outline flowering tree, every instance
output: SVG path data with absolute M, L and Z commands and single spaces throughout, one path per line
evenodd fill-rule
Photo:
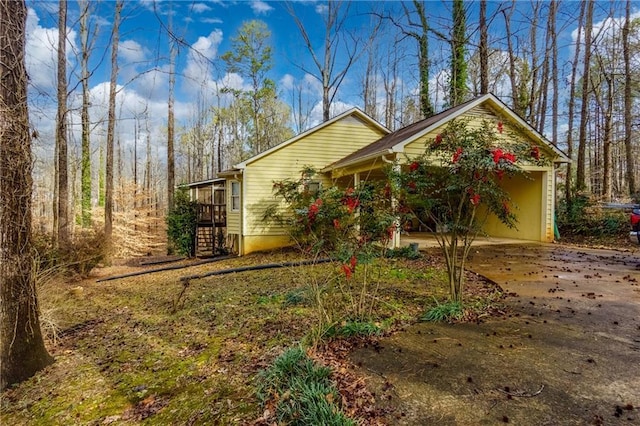
M 355 188 L 340 188 L 333 186 L 311 191 L 309 183 L 316 172 L 313 168 L 305 168 L 298 180 L 286 180 L 275 182 L 273 187 L 275 196 L 284 201 L 285 209 L 278 211 L 275 207 L 267 214 L 268 218 L 274 219 L 287 226 L 294 242 L 300 250 L 316 259 L 327 257 L 336 261 L 336 276 L 328 278 L 327 282 L 335 283 L 345 296 L 350 305 L 349 320 L 365 320 L 372 307 L 370 293 L 376 290 L 368 288 L 367 276 L 368 266 L 374 257 L 378 256 L 385 249 L 395 230 L 396 217 L 391 209 L 391 199 L 388 185 L 366 182 Z M 316 300 L 326 321 L 334 321 L 332 313 L 327 312 L 321 299 L 321 294 L 325 289 L 316 288 Z
M 423 226 L 433 232 L 445 258 L 452 302 L 461 302 L 465 264 L 472 242 L 480 234 L 488 216 L 493 213 L 508 227 L 515 227 L 517 221 L 509 195 L 501 185 L 501 181 L 513 176 L 527 174 L 520 165 L 524 163 L 542 165 L 547 162 L 538 147 L 522 141 L 515 135 L 503 135 L 503 122 L 493 123 L 486 121 L 479 127 L 473 127 L 465 120 L 455 120 L 426 145 L 424 154 L 414 160 L 404 169 L 396 167 L 389 175 L 399 202 L 400 213 L 417 218 Z

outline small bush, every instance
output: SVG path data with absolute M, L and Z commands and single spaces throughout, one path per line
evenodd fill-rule
M 35 256 L 37 264 L 38 271 L 53 271 L 65 274 L 74 274 L 84 277 L 88 276 L 91 271 L 105 259 L 107 250 L 103 230 L 86 230 L 76 234 L 68 243 L 55 246 L 53 238 L 50 234 L 34 234 L 33 239 L 33 245 L 36 252 Z
M 557 220 L 559 230 L 561 235 L 579 236 L 588 237 L 603 237 L 623 234 L 629 231 L 629 220 L 628 216 L 625 212 L 618 210 L 612 210 L 604 209 L 598 206 L 588 197 L 583 195 L 580 195 L 573 198 L 572 202 L 568 203 L 564 200 L 559 203 Z
M 185 188 L 180 188 L 175 192 L 174 199 L 174 207 L 167 215 L 166 219 L 167 225 L 167 233 L 169 248 L 169 252 L 176 252 L 184 256 L 193 257 L 195 253 L 196 228 L 198 216 L 198 207 L 197 202 L 191 201 L 188 192 Z
M 389 258 L 402 258 L 406 259 L 413 260 L 417 259 L 421 257 L 420 251 L 410 245 L 394 249 L 390 249 L 386 251 L 385 256 Z
M 307 306 L 310 302 L 309 293 L 309 289 L 302 289 L 298 289 L 287 292 L 284 296 L 283 304 L 286 306 Z
M 441 304 L 438 303 L 435 307 L 429 309 L 420 319 L 424 321 L 437 322 L 450 322 L 454 320 L 460 319 L 464 313 L 462 305 L 460 302 L 452 302 L 451 301 Z
M 347 418 L 337 405 L 340 400 L 338 392 L 330 379 L 331 372 L 329 368 L 316 365 L 299 346 L 287 350 L 275 360 L 271 366 L 259 374 L 256 394 L 262 403 L 266 405 L 271 399 L 276 401 L 276 415 L 278 423 L 290 425 L 356 425 L 353 421 Z

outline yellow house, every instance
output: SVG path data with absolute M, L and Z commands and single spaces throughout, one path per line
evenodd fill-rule
M 219 173 L 218 176 L 226 178 L 227 214 L 227 237 L 233 251 L 240 255 L 290 245 L 289 236 L 287 230 L 263 219 L 266 210 L 272 206 L 275 200 L 272 191 L 274 181 L 298 178 L 302 169 L 306 166 L 311 166 L 319 170 L 355 152 L 390 133 L 390 131 L 357 108 L 354 108 L 247 160 L 236 165 L 230 170 Z M 332 185 L 331 173 L 317 175 L 317 181 L 311 183 L 321 186 Z
M 534 241 L 552 241 L 554 237 L 555 171 L 560 164 L 569 162 L 568 157 L 492 94 L 487 94 L 396 131 L 391 132 L 358 109 L 353 109 L 249 159 L 218 175 L 226 179 L 227 219 L 228 239 L 233 242 L 231 249 L 240 255 L 290 245 L 287 230 L 264 220 L 265 211 L 276 202 L 272 194 L 273 182 L 289 178 L 296 179 L 304 166 L 311 166 L 320 171 L 314 184 L 320 185 L 358 186 L 359 181 L 384 178 L 383 168 L 385 164 L 397 162 L 408 164 L 415 157 L 424 152 L 426 141 L 432 141 L 452 119 L 464 119 L 479 126 L 484 119 L 503 123 L 503 135 L 515 134 L 535 145 L 553 162 L 545 167 L 521 164 L 528 173 L 528 179 L 520 178 L 505 181 L 504 185 L 518 209 L 518 229 L 509 229 L 496 218 L 490 218 L 484 228 L 488 235 Z M 395 245 L 399 244 L 399 233 L 394 240 Z

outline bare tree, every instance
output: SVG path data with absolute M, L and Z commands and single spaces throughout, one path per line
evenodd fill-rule
M 636 186 L 634 170 L 634 166 L 637 161 L 633 156 L 632 145 L 632 85 L 631 58 L 629 38 L 629 34 L 631 22 L 631 15 L 630 8 L 631 0 L 627 0 L 625 11 L 625 22 L 622 31 L 622 42 L 625 78 L 624 81 L 624 140 L 626 163 L 626 178 L 628 186 L 628 191 L 630 196 L 635 196 L 637 191 Z
M 530 43 L 531 63 L 530 67 L 531 71 L 531 75 L 529 92 L 527 109 L 528 113 L 527 117 L 529 122 L 535 127 L 537 127 L 537 117 L 535 109 L 535 103 L 538 96 L 538 74 L 539 70 L 537 44 L 537 32 L 538 22 L 540 15 L 540 2 L 532 2 L 531 19 L 531 23 L 529 27 L 530 33 Z
M 591 55 L 591 39 L 593 19 L 594 0 L 588 0 L 586 6 L 586 14 L 584 26 L 584 48 L 583 63 L 584 65 L 582 77 L 582 99 L 580 121 L 576 178 L 576 190 L 581 191 L 586 189 L 586 153 L 588 113 L 589 78 Z
M 572 64 L 570 83 L 570 91 L 568 109 L 567 151 L 568 158 L 572 158 L 574 146 L 573 137 L 574 127 L 573 129 L 576 91 L 576 79 L 580 55 L 581 39 L 583 27 L 583 22 L 585 11 L 585 3 L 581 2 L 580 12 L 578 26 L 578 32 L 574 57 Z M 565 198 L 568 204 L 570 204 L 572 199 L 572 182 L 573 178 L 572 174 L 573 164 L 568 162 L 565 185 Z
M 90 12 L 88 0 L 79 0 L 80 13 L 80 17 L 81 69 L 82 99 L 81 114 L 81 126 L 82 130 L 81 143 L 81 223 L 83 227 L 91 226 L 91 158 L 90 139 L 91 127 L 89 113 L 90 100 L 89 81 L 89 70 L 88 65 L 91 48 L 89 37 L 89 27 L 88 23 Z
M 393 13 L 385 15 L 378 15 L 382 18 L 390 20 L 401 32 L 404 38 L 409 37 L 414 39 L 418 45 L 419 92 L 420 108 L 423 117 L 430 117 L 436 112 L 429 96 L 430 74 L 429 43 L 430 26 L 424 2 L 417 0 L 413 0 L 413 10 L 409 8 L 405 2 L 401 3 L 407 23 L 405 24 L 397 20 Z M 387 125 L 389 125 L 388 119 L 391 113 L 388 108 L 387 113 Z M 390 82 L 393 86 L 395 91 L 395 82 Z M 413 19 L 415 13 L 417 21 Z
M 174 93 L 175 89 L 175 66 L 177 51 L 177 47 L 175 37 L 173 37 L 172 18 L 170 14 L 169 19 L 170 51 L 169 74 L 168 114 L 167 123 L 167 205 L 169 210 L 173 209 L 173 204 L 175 181 L 175 155 L 174 151 L 175 135 L 175 124 L 174 109 L 175 97 Z
M 58 173 L 57 176 L 57 191 L 58 195 L 57 204 L 57 215 L 58 219 L 57 228 L 54 232 L 58 235 L 55 240 L 65 246 L 69 239 L 69 216 L 68 159 L 67 122 L 67 102 L 66 51 L 66 44 L 67 0 L 60 0 L 59 5 L 57 67 L 57 109 L 56 132 L 57 162 Z
M 27 77 L 24 60 L 25 42 L 25 29 L 27 10 L 24 1 L 0 0 L 0 391 L 30 377 L 53 361 L 45 348 L 40 328 L 38 307 L 33 271 L 33 255 L 31 243 L 31 221 L 32 167 L 31 142 L 27 104 Z
M 543 59 L 541 65 L 542 73 L 537 94 L 537 108 L 534 115 L 537 119 L 537 128 L 540 133 L 544 133 L 546 121 L 549 90 L 549 82 L 551 78 L 552 52 L 552 41 L 555 36 L 555 1 L 551 1 L 549 4 L 547 18 L 546 39 Z
M 550 6 L 550 11 L 549 26 L 552 30 L 551 39 L 551 69 L 552 91 L 552 142 L 557 145 L 558 141 L 558 117 L 559 101 L 558 54 L 557 37 L 556 18 L 559 0 L 552 0 Z
M 326 11 L 323 16 L 324 30 L 324 39 L 321 56 L 317 54 L 312 41 L 307 30 L 295 12 L 292 4 L 288 4 L 287 8 L 302 36 L 305 46 L 311 57 L 316 69 L 313 71 L 300 67 L 318 80 L 322 85 L 322 97 L 323 121 L 328 121 L 330 117 L 330 109 L 340 86 L 352 66 L 366 50 L 362 48 L 362 40 L 352 34 L 348 34 L 345 28 L 345 23 L 349 15 L 349 4 L 343 6 L 343 1 L 329 1 L 326 5 Z M 343 66 L 339 66 L 337 51 L 343 37 L 349 37 L 343 44 L 344 50 L 342 57 Z M 373 40 L 377 27 L 375 27 L 370 36 L 369 41 Z
M 511 21 L 515 7 L 515 0 L 513 0 L 511 7 L 507 10 L 502 8 L 502 12 L 504 16 L 509 64 L 509 75 L 512 94 L 512 103 L 514 111 L 521 116 L 524 115 L 524 109 L 522 103 L 520 102 L 519 87 L 517 79 L 516 62 L 516 54 L 513 45 L 513 37 L 511 29 Z
M 119 41 L 119 30 L 121 13 L 123 6 L 123 0 L 117 0 L 115 7 L 114 19 L 112 33 L 111 66 L 109 93 L 108 120 L 107 127 L 106 167 L 105 211 L 105 237 L 109 246 L 111 244 L 113 225 L 113 192 L 114 178 L 113 174 L 114 158 L 114 145 L 116 113 L 116 89 L 118 70 L 117 54 Z
M 368 52 L 364 78 L 363 79 L 363 84 L 362 95 L 364 107 L 364 112 L 373 118 L 377 118 L 377 69 L 378 71 L 377 62 L 377 51 L 372 47 Z

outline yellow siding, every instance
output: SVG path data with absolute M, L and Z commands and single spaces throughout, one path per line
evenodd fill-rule
M 469 119 L 468 128 L 480 128 L 485 120 L 491 123 L 503 122 L 503 134 L 495 133 L 501 145 L 507 144 L 516 137 L 522 140 L 527 140 L 538 145 L 543 153 L 548 155 L 552 155 L 550 149 L 538 141 L 528 137 L 520 130 L 509 122 L 508 119 L 497 114 L 482 104 L 473 108 L 456 120 Z M 405 154 L 410 159 L 420 155 L 424 154 L 426 143 L 430 144 L 434 141 L 437 134 L 442 132 L 449 123 L 446 123 L 405 146 Z
M 241 190 L 241 204 L 240 202 L 241 209 L 237 212 L 233 212 L 231 209 L 231 183 L 234 179 L 230 179 L 226 181 L 227 211 L 227 234 L 241 234 L 241 222 L 242 202 L 242 188 Z
M 383 134 L 380 130 L 352 116 L 348 116 L 341 120 L 333 123 L 303 138 L 252 163 L 248 164 L 244 172 L 244 218 L 243 234 L 247 236 L 268 235 L 285 235 L 286 230 L 272 223 L 267 223 L 262 219 L 266 209 L 278 202 L 273 195 L 272 190 L 273 182 L 284 179 L 299 179 L 301 169 L 305 166 L 312 166 L 319 170 L 380 138 Z M 331 181 L 328 176 L 317 176 L 324 186 L 330 185 Z
M 509 228 L 500 222 L 497 217 L 490 215 L 484 227 L 484 231 L 490 236 L 508 238 L 537 241 L 544 241 L 543 231 L 547 226 L 546 221 L 548 215 L 542 211 L 546 208 L 543 195 L 545 172 L 531 172 L 528 177 L 518 176 L 502 181 L 502 186 L 510 195 L 512 202 L 511 207 L 517 218 L 516 228 Z
M 246 255 L 255 252 L 272 250 L 278 248 L 291 246 L 293 243 L 291 239 L 286 235 L 255 235 L 253 236 L 246 236 L 243 240 L 243 251 L 242 255 Z
M 530 171 L 528 178 L 518 177 L 505 181 L 503 187 L 508 190 L 517 208 L 516 213 L 518 221 L 517 229 L 510 229 L 504 225 L 494 216 L 490 217 L 485 227 L 485 231 L 491 236 L 498 237 L 540 241 L 553 241 L 554 185 L 554 175 L 553 166 L 543 167 L 531 167 L 523 165 L 524 169 Z M 463 117 L 470 120 L 468 126 L 480 128 L 484 119 L 494 123 L 503 120 L 503 133 L 496 135 L 503 143 L 513 140 L 514 134 L 521 138 L 537 144 L 546 154 L 551 154 L 549 149 L 535 140 L 528 137 L 504 118 L 485 106 L 479 105 L 466 113 Z M 448 123 L 441 126 L 409 144 L 405 146 L 405 154 L 408 159 L 414 158 L 424 153 L 426 143 L 432 143 L 438 133 L 442 132 Z

